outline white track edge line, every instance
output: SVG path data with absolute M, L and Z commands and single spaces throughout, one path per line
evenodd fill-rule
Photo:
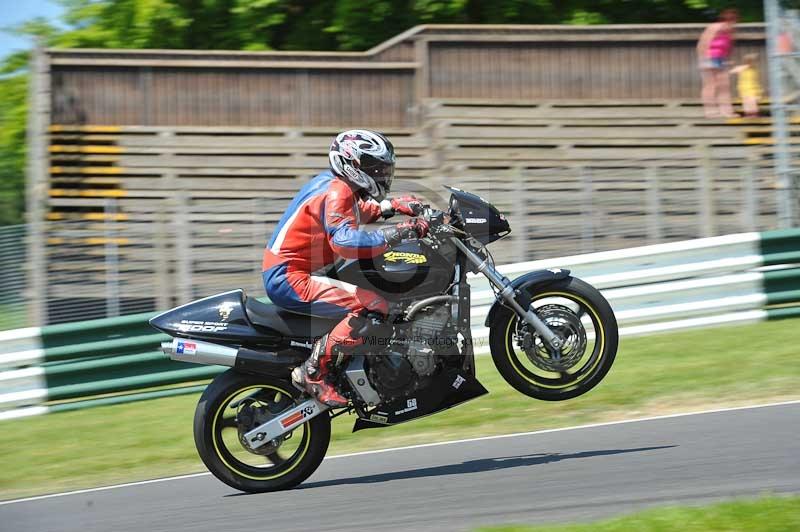
M 490 440 L 552 433 L 611 426 L 640 422 L 660 420 L 698 415 L 711 414 L 800 404 L 800 400 L 790 400 L 788 401 L 688 412 L 612 421 L 557 428 L 455 440 L 357 452 L 331 456 L 324 459 L 328 460 L 423 448 Z M 0 506 L 12 504 L 109 490 L 199 477 L 212 475 L 209 471 L 190 474 L 91 488 L 4 501 L 0 501 Z
M 44 495 L 18 499 L 14 499 L 6 501 L 0 501 L 0 506 L 18 503 L 29 502 L 46 499 L 103 491 L 115 489 L 163 482 L 211 475 L 211 472 L 203 472 L 155 479 L 105 486 Z
M 679 413 L 595 423 L 568 427 L 555 428 L 524 432 L 486 436 L 449 441 L 420 444 L 401 447 L 356 452 L 326 457 L 327 460 L 364 455 L 377 454 L 389 452 L 464 443 L 544 434 L 617 425 L 698 415 L 720 413 L 733 411 L 800 404 L 800 400 L 790 400 L 790 401 L 733 407 L 699 411 Z

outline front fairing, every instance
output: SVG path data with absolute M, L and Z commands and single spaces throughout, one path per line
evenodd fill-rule
M 451 192 L 450 205 L 450 213 L 457 218 L 465 230 L 478 241 L 484 244 L 489 244 L 511 233 L 509 222 L 499 210 L 486 200 L 478 195 L 467 192 L 454 187 L 444 186 Z

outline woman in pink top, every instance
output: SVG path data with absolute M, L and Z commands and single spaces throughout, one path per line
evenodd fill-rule
M 729 75 L 727 67 L 734 43 L 734 28 L 738 18 L 738 12 L 734 9 L 725 9 L 720 15 L 718 21 L 709 25 L 704 31 L 699 40 L 697 47 L 698 59 L 703 81 L 702 98 L 706 117 L 732 117 L 737 116 L 732 107 Z

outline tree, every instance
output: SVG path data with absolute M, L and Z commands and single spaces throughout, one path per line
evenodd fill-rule
M 24 210 L 24 194 L 25 184 L 24 175 L 25 153 L 25 139 L 27 80 L 26 76 L 21 75 L 0 79 L 0 225 L 16 224 L 22 221 Z

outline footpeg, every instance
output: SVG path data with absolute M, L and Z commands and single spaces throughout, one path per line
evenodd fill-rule
M 294 387 L 301 391 L 305 392 L 305 378 L 303 372 L 302 366 L 298 366 L 293 369 L 291 373 L 291 381 Z

